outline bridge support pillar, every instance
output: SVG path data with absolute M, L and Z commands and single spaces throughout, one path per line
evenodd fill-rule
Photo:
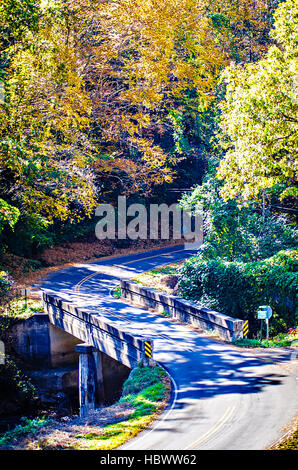
M 80 354 L 79 359 L 79 391 L 80 413 L 80 417 L 87 417 L 89 412 L 95 409 L 96 400 L 103 399 L 102 389 L 103 391 L 103 379 L 102 366 L 101 353 L 95 350 L 92 346 L 85 343 L 75 345 L 75 350 Z

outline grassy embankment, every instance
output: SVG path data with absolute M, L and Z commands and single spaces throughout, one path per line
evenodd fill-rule
M 24 418 L 20 425 L 0 436 L 0 449 L 17 449 L 50 450 L 60 449 L 85 450 L 110 450 L 116 448 L 148 427 L 157 416 L 163 411 L 167 404 L 170 396 L 170 379 L 161 367 L 139 367 L 133 370 L 123 387 L 122 398 L 115 404 L 109 407 L 96 409 L 88 418 L 84 419 L 77 417 L 65 417 L 58 420 L 54 417 L 29 419 Z

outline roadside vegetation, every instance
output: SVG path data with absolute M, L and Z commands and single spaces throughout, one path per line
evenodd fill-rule
M 274 313 L 270 321 L 270 334 L 275 336 L 297 326 L 298 322 L 297 314 L 298 310 L 297 298 L 298 284 L 298 250 L 284 250 L 269 258 L 265 258 L 259 261 L 229 261 L 224 258 L 207 259 L 203 252 L 197 256 L 185 262 L 179 273 L 179 285 L 180 293 L 183 297 L 193 300 L 201 306 L 213 309 L 236 318 L 249 320 L 251 334 L 256 337 L 260 324 L 257 315 L 258 306 L 265 305 L 270 305 Z
M 297 450 L 298 448 L 298 429 L 294 432 L 292 432 L 290 436 L 289 436 L 272 449 L 273 450 Z
M 183 275 L 186 263 L 181 262 L 171 264 L 145 272 L 137 276 L 133 281 L 148 287 L 152 287 L 169 294 L 174 294 L 178 296 L 186 298 L 187 296 L 180 283 L 183 281 Z M 270 327 L 270 339 L 261 339 L 259 331 L 260 327 L 260 321 L 256 319 L 256 312 L 257 306 L 261 304 L 257 301 L 255 304 L 255 310 L 251 309 L 251 315 L 254 321 L 256 329 L 250 335 L 251 337 L 233 341 L 233 343 L 238 346 L 250 348 L 254 348 L 261 347 L 265 348 L 270 347 L 298 347 L 298 327 L 294 328 L 293 327 L 287 328 L 286 323 L 283 324 L 282 331 L 274 335 L 275 327 Z M 194 295 L 187 297 L 203 307 L 207 305 L 206 297 L 198 303 L 197 299 L 199 296 Z M 195 264 L 195 274 L 199 280 L 202 273 L 197 269 L 197 259 L 195 258 L 190 262 Z M 121 298 L 121 290 L 119 286 L 116 291 L 117 298 Z M 279 320 L 278 324 L 280 325 L 280 319 L 284 320 L 283 316 L 275 314 L 272 318 L 277 317 Z M 231 315 L 230 310 L 224 310 L 226 314 Z M 226 295 L 231 295 L 231 290 L 228 289 Z M 261 296 L 258 301 L 262 302 L 262 291 L 260 291 Z M 214 302 L 212 308 L 219 305 Z M 231 299 L 229 305 L 233 303 L 234 299 Z M 218 293 L 218 289 L 214 289 L 214 291 Z M 211 272 L 210 277 L 213 277 Z
M 246 338 L 239 340 L 235 340 L 233 343 L 238 346 L 252 348 L 264 348 L 287 347 L 298 347 L 298 328 L 296 329 L 291 329 L 286 333 L 281 333 L 274 337 L 268 339 L 252 339 Z
M 277 443 L 268 450 L 286 451 L 297 450 L 298 448 L 298 417 L 294 418 L 294 422 L 289 425 L 290 429 L 286 432 L 285 436 Z
M 116 404 L 95 410 L 88 418 L 82 419 L 76 416 L 64 417 L 58 420 L 54 415 L 47 417 L 39 417 L 31 419 L 23 418 L 21 423 L 13 429 L 0 435 L 0 449 L 55 450 L 69 449 L 76 450 L 110 450 L 116 448 L 149 426 L 152 422 L 165 408 L 169 400 L 171 388 L 170 381 L 164 370 L 158 366 L 154 367 L 138 367 L 134 369 L 123 386 L 122 396 Z
M 0 316 L 0 341 L 3 341 L 5 345 L 5 355 L 3 359 L 0 363 L 0 429 L 2 424 L 1 419 L 5 419 L 10 416 L 13 418 L 19 416 L 23 413 L 36 413 L 39 405 L 38 390 L 23 370 L 24 362 L 18 355 L 16 355 L 11 347 L 10 328 L 21 319 L 27 318 L 43 310 L 41 299 L 25 298 L 21 296 L 11 298 L 2 306 L 3 310 Z
M 173 294 L 176 290 L 177 285 L 178 281 L 177 273 L 179 272 L 179 268 L 181 268 L 182 262 L 170 264 L 147 271 L 137 276 L 132 280 L 137 283 L 141 283 L 141 284 L 161 290 L 165 292 Z

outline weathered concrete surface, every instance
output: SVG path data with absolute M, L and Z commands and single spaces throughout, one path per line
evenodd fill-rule
M 139 363 L 146 365 L 153 364 L 153 341 L 149 338 L 138 335 L 133 335 L 124 329 L 120 329 L 118 324 L 100 315 L 100 311 L 96 314 L 87 310 L 84 311 L 76 307 L 74 304 L 68 303 L 56 296 L 50 295 L 44 292 L 43 295 L 43 301 L 45 310 L 48 314 L 52 324 L 69 333 L 80 340 L 102 352 L 119 362 L 132 369 Z M 151 352 L 148 356 L 148 345 Z
M 42 313 L 38 313 L 29 318 L 19 321 L 12 326 L 8 334 L 10 346 L 23 358 L 30 361 L 33 365 L 43 365 L 48 368 L 51 364 L 50 344 L 49 323 L 48 316 Z
M 78 381 L 78 369 L 77 364 L 71 366 L 55 368 L 46 368 L 34 370 L 26 370 L 26 375 L 30 376 L 33 382 L 37 383 L 40 389 L 45 390 L 56 392 L 61 391 L 67 391 L 67 389 L 73 389 L 77 387 Z
M 128 280 L 121 280 L 120 283 L 122 296 L 128 300 L 143 307 L 155 309 L 159 311 L 164 311 L 170 314 L 174 318 L 181 321 L 206 330 L 212 330 L 216 332 L 224 339 L 230 341 L 243 338 L 243 320 L 227 316 L 216 311 L 198 307 L 195 303 L 188 301 L 176 296 L 167 294 L 141 285 Z
M 32 366 L 51 367 L 61 367 L 70 365 L 78 362 L 78 353 L 75 352 L 75 345 L 81 341 L 51 324 L 47 313 L 37 313 L 28 318 L 20 320 L 12 326 L 8 334 L 10 345 L 15 351 L 19 355 L 24 359 L 30 361 Z
M 95 409 L 96 397 L 96 385 L 97 381 L 98 363 L 101 370 L 101 363 L 95 361 L 94 352 L 94 348 L 86 343 L 76 345 L 76 351 L 80 354 L 79 363 L 79 391 L 80 413 L 81 418 L 88 416 L 89 412 Z M 98 371 L 102 377 L 102 370 Z
M 125 381 L 129 376 L 131 369 L 115 360 L 103 353 L 101 353 L 102 359 L 102 369 L 104 381 L 104 404 L 108 405 L 115 402 L 120 398 L 122 391 L 122 386 Z M 101 402 L 101 396 L 98 397 L 99 403 Z
M 55 396 L 61 392 L 65 393 L 76 401 L 79 395 L 78 391 L 79 377 L 79 353 L 74 348 L 81 343 L 81 339 L 75 337 L 50 323 L 48 313 L 37 313 L 28 318 L 19 320 L 11 328 L 8 335 L 10 345 L 19 356 L 27 362 L 26 375 L 30 377 L 33 383 L 37 385 L 41 393 L 42 402 L 57 403 Z M 131 369 L 100 351 L 94 349 L 92 353 L 96 369 L 95 390 L 95 401 L 96 405 L 111 404 L 121 396 L 122 385 L 129 375 Z
M 69 364 L 78 363 L 78 354 L 75 350 L 75 346 L 81 341 L 70 334 L 56 327 L 50 323 L 48 315 L 47 314 L 49 325 L 50 346 L 51 362 L 51 367 L 57 367 L 66 366 Z

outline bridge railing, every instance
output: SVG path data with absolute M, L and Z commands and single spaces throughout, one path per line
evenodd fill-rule
M 114 359 L 130 368 L 132 368 L 141 363 L 144 365 L 153 365 L 153 339 L 139 335 L 135 335 L 127 331 L 101 313 L 99 307 L 98 312 L 85 310 L 54 295 L 43 291 L 43 302 L 45 311 L 48 313 L 50 321 L 53 325 L 63 330 L 108 355 Z
M 204 330 L 210 330 L 215 332 L 224 339 L 230 341 L 242 338 L 244 321 L 240 319 L 231 317 L 216 311 L 200 307 L 193 302 L 185 300 L 179 297 L 161 292 L 133 282 L 129 280 L 121 280 L 120 284 L 121 288 L 122 297 L 145 308 L 150 308 L 165 312 L 174 318 L 185 323 L 191 324 Z

